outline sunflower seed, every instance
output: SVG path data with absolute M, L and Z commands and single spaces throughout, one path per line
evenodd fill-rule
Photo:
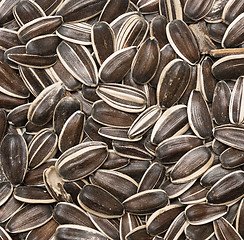
M 208 148 L 204 146 L 200 146 L 191 150 L 181 157 L 178 162 L 174 165 L 173 169 L 170 174 L 171 180 L 174 183 L 184 183 L 195 179 L 199 177 L 212 165 L 214 156 Z M 193 166 L 191 168 L 187 167 L 189 166 Z
M 63 16 L 64 22 L 79 22 L 87 20 L 99 14 L 102 10 L 106 2 L 106 0 L 100 0 L 102 1 L 96 0 L 88 0 L 80 2 L 78 2 L 75 0 L 67 0 L 69 1 L 64 1 L 60 7 L 55 14 Z
M 244 54 L 239 54 L 241 55 L 234 55 L 228 56 L 221 58 L 215 62 L 212 66 L 212 71 L 215 77 L 220 80 L 236 80 L 239 76 L 244 75 Z
M 139 0 L 137 3 L 137 5 L 139 9 L 140 12 L 144 14 L 148 14 L 157 13 L 159 10 L 159 1 L 157 0 Z
M 196 137 L 195 136 L 187 135 L 183 135 L 181 136 L 177 136 L 166 139 L 159 144 L 156 149 L 156 156 L 160 161 L 161 162 L 165 164 L 174 163 L 178 161 L 183 155 L 192 149 L 198 146 L 202 145 L 202 141 Z
M 44 204 L 46 204 L 56 202 L 56 200 L 52 198 L 46 190 L 40 187 L 24 186 L 19 186 L 15 188 L 13 195 L 16 200 L 27 203 Z
M 27 167 L 27 147 L 25 141 L 23 137 L 17 134 L 10 133 L 6 135 L 5 136 L 1 143 L 0 152 L 2 169 L 4 173 L 7 178 L 13 185 L 17 185 L 21 183 L 22 183 L 23 180 L 26 173 Z
M 13 14 L 16 20 L 20 26 L 22 26 L 27 23 L 37 18 L 41 17 L 45 17 L 46 15 L 45 13 L 39 5 L 33 1 L 27 0 L 23 0 L 21 1 L 13 7 Z
M 159 0 L 159 8 L 161 15 L 165 15 L 169 21 L 170 22 L 176 19 L 181 20 L 183 20 L 183 15 L 182 6 L 180 0 Z
M 157 103 L 162 107 L 167 107 L 167 108 L 172 106 L 180 99 L 187 87 L 188 86 L 191 74 L 191 69 L 189 65 L 185 62 L 182 60 L 178 59 L 174 59 L 165 66 L 161 72 L 157 86 Z
M 222 218 L 219 219 L 214 221 L 213 223 L 215 235 L 216 235 L 218 239 L 231 239 L 240 240 L 243 238 L 240 235 L 229 222 L 222 217 Z
M 222 22 L 218 22 L 220 23 L 215 23 L 207 24 L 207 25 L 209 36 L 212 40 L 218 43 L 221 43 L 223 37 L 226 30 L 228 26 Z M 221 50 L 223 50 L 222 48 Z
M 11 195 L 13 191 L 13 187 L 11 183 L 7 182 L 1 182 L 0 185 L 0 206 L 1 206 L 8 200 Z
M 53 216 L 54 220 L 63 225 L 64 224 L 75 224 L 88 227 L 95 229 L 95 228 L 94 224 L 93 224 L 85 211 L 79 207 L 74 204 L 65 202 L 58 202 L 53 211 Z
M 43 9 L 47 16 L 48 15 L 53 15 L 60 6 L 64 0 L 35 0 L 36 3 Z
M 12 240 L 12 239 L 8 233 L 4 230 L 5 229 L 0 226 L 0 237 L 4 240 Z
M 212 239 L 210 238 L 214 235 L 214 231 L 212 222 L 210 223 L 209 223 L 201 225 L 188 225 L 184 230 L 187 237 L 187 238 L 192 239 L 201 240 Z
M 21 0 L 12 0 L 14 1 L 3 0 L 2 2 L 1 0 L 0 7 L 1 11 L 0 12 L 0 23 L 1 25 L 10 21 L 13 19 L 12 10 L 12 8 Z
M 146 224 L 147 230 L 147 232 L 151 235 L 156 236 L 154 235 L 159 235 L 163 233 L 167 230 L 174 220 L 184 209 L 184 208 L 182 205 L 172 204 L 168 206 L 167 206 L 156 211 L 149 217 Z
M 184 60 L 190 64 L 194 65 L 198 62 L 200 58 L 200 54 L 198 45 L 196 40 L 193 34 L 188 26 L 184 21 L 179 20 L 175 20 L 167 24 L 166 31 L 167 36 L 170 44 L 177 54 Z
M 169 200 L 167 195 L 165 191 L 160 189 L 151 189 L 149 190 L 143 191 L 135 194 L 125 200 L 123 203 L 125 210 L 130 213 L 140 215 L 150 214 L 154 212 L 160 208 L 164 207 L 169 204 Z
M 25 104 L 27 103 L 26 99 L 13 97 L 0 92 L 0 108 L 2 108 L 6 110 L 10 110 L 15 108 L 16 107 L 20 105 Z
M 243 197 L 244 193 L 243 183 L 244 175 L 243 171 L 239 170 L 231 173 L 225 176 L 215 183 L 212 187 L 207 194 L 207 199 L 208 203 L 217 204 L 229 204 L 235 202 L 241 198 Z
M 21 27 L 18 31 L 18 35 L 21 42 L 25 43 L 32 39 L 33 38 L 41 35 L 50 34 L 60 27 L 63 21 L 62 17 L 60 16 L 48 16 L 46 17 L 40 17 L 33 20 L 27 23 Z
M 96 141 L 92 141 L 94 142 L 82 143 L 77 145 L 69 149 L 62 154 L 59 158 L 55 166 L 56 166 L 57 171 L 62 178 L 66 180 L 75 180 L 83 178 L 93 172 L 104 163 L 108 155 L 107 146 L 105 143 Z
M 91 40 L 93 49 L 97 60 L 100 65 L 112 54 L 114 53 L 115 49 L 115 43 L 116 45 L 115 39 L 115 35 L 112 29 L 108 23 L 103 21 L 97 23 L 92 26 L 91 31 Z
M 244 206 L 244 201 L 243 198 L 239 206 L 236 218 L 236 229 L 242 237 L 244 236 L 243 223 Z
M 139 84 L 144 84 L 148 83 L 152 79 L 156 72 L 157 68 L 159 64 L 160 56 L 160 52 L 159 46 L 157 41 L 155 37 L 150 37 L 150 38 L 145 41 L 144 41 L 139 50 L 136 54 L 134 58 L 132 63 L 131 68 L 132 77 L 135 82 Z M 144 60 L 147 59 L 147 61 Z
M 148 234 L 146 229 L 146 225 L 141 225 L 143 226 L 139 226 L 135 228 L 126 235 L 125 238 L 127 240 L 136 240 L 138 239 L 151 240 L 154 238 Z
M 236 149 L 230 148 L 227 149 L 221 153 L 220 158 L 221 165 L 225 168 L 230 169 L 238 167 L 244 165 L 244 152 Z
M 57 52 L 59 59 L 64 66 L 72 75 L 74 77 L 81 82 L 87 85 L 88 86 L 96 86 L 98 83 L 97 72 L 97 68 L 95 62 L 92 57 L 87 48 L 81 45 L 76 44 L 72 43 L 68 43 L 63 41 L 58 45 Z
M 102 188 L 95 185 L 85 185 L 78 196 L 78 201 L 81 207 L 83 208 L 90 213 L 94 214 L 96 216 L 106 218 L 114 218 L 121 217 L 124 213 L 124 208 L 121 202 L 111 194 Z
M 211 167 L 211 168 L 207 170 L 201 178 L 200 181 L 202 186 L 209 189 L 218 181 L 222 178 L 230 173 L 236 171 L 234 170 L 226 169 L 221 166 L 221 164 L 218 164 Z
M 23 208 L 13 215 L 11 219 L 8 222 L 5 227 L 5 229 L 11 233 L 18 233 L 27 231 L 39 227 L 43 225 L 51 219 L 52 215 L 52 210 L 51 206 L 47 205 L 42 205 L 34 204 L 32 205 L 28 205 Z
M 96 230 L 89 227 L 82 226 L 73 224 L 63 224 L 65 225 L 61 225 L 56 229 L 55 238 L 57 240 L 79 240 L 83 239 L 90 240 L 96 239 L 103 240 L 107 240 L 107 237 L 103 234 Z
M 228 1 L 224 8 L 222 15 L 222 20 L 227 24 L 231 24 L 232 21 L 244 11 L 244 5 L 242 1 L 240 0 L 230 0 L 232 1 Z
M 180 135 L 187 131 L 189 127 L 187 119 L 186 105 L 177 105 L 167 109 L 157 121 L 153 128 L 151 138 L 151 142 L 154 144 L 158 144 L 169 137 L 176 136 Z
M 129 71 L 131 66 L 131 64 L 135 55 L 137 50 L 136 47 L 131 47 L 125 48 L 117 51 L 110 55 L 103 63 L 100 68 L 99 73 L 99 78 L 100 78 L 102 82 L 109 83 L 116 83 L 121 81 Z
M 0 45 L 2 49 L 6 50 L 15 46 L 21 45 L 21 43 L 18 38 L 17 32 L 16 31 L 4 28 L 1 28 L 0 31 Z

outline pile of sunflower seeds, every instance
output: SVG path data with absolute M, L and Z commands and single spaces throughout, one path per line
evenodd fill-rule
M 0 7 L 0 225 L 0 239 L 7 240 L 108 240 L 205 240 L 242 240 L 244 235 L 244 0 L 0 0 Z

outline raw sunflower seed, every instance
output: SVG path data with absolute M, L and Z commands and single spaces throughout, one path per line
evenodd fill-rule
M 28 205 L 23 208 L 13 215 L 11 219 L 8 222 L 5 227 L 8 232 L 12 233 L 18 233 L 27 231 L 39 227 L 43 225 L 51 219 L 52 215 L 52 207 L 49 205 L 34 204 L 32 205 Z
M 1 11 L 0 12 L 0 23 L 1 25 L 10 21 L 13 19 L 12 10 L 15 5 L 18 4 L 19 0 L 7 1 L 9 0 L 3 0 L 2 2 L 1 0 L 0 7 Z
M 92 26 L 91 31 L 91 40 L 93 49 L 97 60 L 100 65 L 112 54 L 113 54 L 115 50 L 115 46 L 116 42 L 115 41 L 115 35 L 112 29 L 108 23 L 103 21 L 97 23 Z
M 159 4 L 158 6 L 159 1 L 157 0 L 139 0 L 137 3 L 137 5 L 139 9 L 140 12 L 144 14 L 148 14 L 157 13 L 159 10 Z
M 56 32 L 57 36 L 66 41 L 75 43 L 76 44 L 87 45 L 91 45 L 91 27 L 93 27 L 89 24 L 84 22 L 81 22 L 77 23 L 66 23 L 61 26 Z
M 151 240 L 154 238 L 148 234 L 146 229 L 146 225 L 141 225 L 143 226 L 139 226 L 135 228 L 126 235 L 125 238 L 127 240 L 136 240 L 138 239 Z
M 157 98 L 157 102 L 161 107 L 165 107 L 167 108 L 172 106 L 181 98 L 189 83 L 191 74 L 191 69 L 189 65 L 184 61 L 180 59 L 174 59 L 165 66 L 162 71 L 160 75 L 159 80 L 157 84 L 157 89 L 156 94 Z
M 13 53 L 13 54 L 17 53 L 21 53 L 22 54 L 26 53 L 26 50 L 25 45 L 17 45 L 19 46 L 15 46 L 8 49 L 4 52 L 4 62 L 8 64 L 11 68 L 18 70 L 18 64 L 15 63 L 10 60 L 9 61 L 8 55 Z
M 27 103 L 26 99 L 13 97 L 0 92 L 0 108 L 2 108 L 6 110 L 10 110 L 20 105 L 26 104 Z
M 79 22 L 87 20 L 99 14 L 102 10 L 104 6 L 107 1 L 105 0 L 89 0 L 81 1 L 71 0 L 67 0 L 69 1 L 64 1 L 58 10 L 57 10 L 56 14 L 62 16 L 64 20 L 64 22 Z
M 92 142 L 84 143 L 79 144 L 69 149 L 62 154 L 59 158 L 56 164 L 56 168 L 59 174 L 63 179 L 68 180 L 75 180 L 83 178 L 93 172 L 103 164 L 106 159 L 108 155 L 107 146 L 104 142 L 93 141 Z
M 186 236 L 190 239 L 202 240 L 211 239 L 211 238 L 214 234 L 214 230 L 212 222 L 210 223 L 209 223 L 201 225 L 191 225 L 191 224 L 186 227 L 184 231 L 185 231 Z M 212 239 L 214 240 L 214 239 L 216 240 L 216 238 Z
M 1 143 L 0 151 L 1 165 L 3 171 L 8 180 L 14 185 L 17 185 L 21 183 L 24 179 L 27 169 L 27 153 L 27 147 L 26 143 L 24 139 L 21 135 L 17 134 L 10 133 L 6 135 L 5 136 Z
M 198 138 L 202 139 L 206 139 L 212 136 L 212 132 L 213 124 L 210 114 L 210 111 L 207 104 L 202 95 L 199 91 L 195 90 L 193 90 L 188 101 L 187 112 L 188 116 L 189 124 L 191 128 Z
M 200 146 L 191 150 L 181 157 L 178 162 L 174 165 L 173 169 L 170 174 L 171 178 L 172 183 L 184 183 L 195 179 L 199 177 L 212 165 L 214 156 L 208 148 L 204 146 Z M 188 167 L 191 166 L 191 168 Z
M 180 20 L 175 20 L 167 24 L 166 31 L 169 42 L 177 54 L 184 60 L 193 65 L 197 63 L 199 61 L 200 57 L 200 53 L 197 42 L 193 34 L 190 29 L 186 23 Z
M 65 0 L 35 0 L 36 3 L 43 9 L 47 16 L 48 15 L 53 15 L 63 2 Z
M 244 186 L 243 188 L 244 183 L 244 175 L 243 171 L 239 170 L 231 173 L 222 178 L 214 184 L 207 194 L 207 199 L 208 203 L 217 204 L 229 204 L 235 202 L 244 196 Z
M 55 32 L 55 30 L 59 28 L 63 22 L 63 20 L 61 16 L 49 16 L 45 17 L 40 17 L 33 20 L 27 23 L 21 27 L 18 31 L 18 35 L 21 42 L 25 43 L 27 42 L 33 38 L 41 35 L 50 34 L 54 32 Z
M 95 86 L 98 84 L 97 69 L 95 62 L 87 48 L 81 45 L 76 44 L 72 43 L 69 43 L 62 41 L 58 47 L 57 52 L 59 59 L 64 66 L 76 79 L 85 84 L 88 86 Z
M 13 191 L 13 187 L 11 183 L 7 182 L 1 182 L 0 185 L 0 206 L 1 206 L 8 200 L 11 195 Z
M 135 194 L 125 200 L 123 203 L 125 210 L 125 211 L 133 214 L 142 215 L 150 214 L 154 212 L 160 208 L 162 208 L 169 204 L 169 200 L 167 195 L 165 191 L 160 189 L 152 189 L 144 191 Z
M 85 185 L 78 196 L 78 201 L 81 207 L 83 208 L 90 213 L 94 214 L 96 216 L 106 218 L 114 218 L 121 217 L 124 213 L 124 208 L 121 202 L 111 194 L 102 188 L 95 185 Z
M 179 20 L 183 20 L 183 14 L 182 5 L 180 0 L 159 0 L 159 8 L 161 15 L 165 15 L 169 21 L 170 22 L 176 19 Z
M 109 83 L 111 84 L 104 84 L 97 87 L 96 92 L 99 97 L 109 105 L 119 110 L 134 113 L 143 111 L 146 107 L 147 100 L 144 92 L 133 87 L 125 85 L 119 84 L 113 83 L 115 84 Z
M 4 28 L 1 28 L 0 31 L 0 46 L 5 50 L 21 44 L 20 39 L 19 41 L 17 33 L 16 31 Z
M 244 165 L 244 152 L 236 149 L 230 148 L 227 149 L 221 153 L 220 158 L 219 158 L 221 163 L 223 167 L 229 169 L 236 168 L 240 166 Z

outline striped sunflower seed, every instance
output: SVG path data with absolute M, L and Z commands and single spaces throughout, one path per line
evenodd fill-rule
M 46 15 L 53 15 L 63 2 L 65 0 L 35 0 L 35 1 L 44 11 Z
M 62 39 L 66 41 L 71 42 L 76 44 L 87 45 L 91 45 L 91 27 L 93 27 L 89 24 L 84 22 L 80 22 L 78 23 L 65 23 L 58 29 L 56 31 L 57 36 Z
M 1 206 L 8 200 L 11 195 L 13 191 L 13 187 L 11 183 L 7 182 L 1 182 L 0 185 L 0 206 Z
M 71 148 L 66 151 L 61 155 L 56 163 L 56 169 L 58 173 L 63 179 L 68 180 L 77 180 L 85 177 L 93 172 L 103 164 L 106 159 L 108 155 L 107 145 L 105 143 L 97 141 L 92 141 L 94 142 L 82 143 L 77 145 Z
M 172 47 L 179 56 L 184 60 L 190 64 L 194 65 L 198 62 L 200 58 L 200 54 L 199 50 L 198 45 L 194 36 L 187 24 L 183 21 L 179 20 L 175 20 L 167 24 L 166 31 L 167 37 Z
M 133 87 L 125 85 L 113 83 L 109 83 L 111 84 L 104 84 L 97 87 L 96 92 L 99 97 L 109 105 L 119 110 L 127 112 L 135 113 L 143 111 L 146 107 L 147 100 L 144 92 Z
M 225 176 L 215 183 L 206 195 L 208 203 L 213 204 L 220 204 L 218 205 L 225 204 L 230 204 L 237 201 L 238 200 L 243 197 L 244 193 L 244 187 L 243 189 L 244 180 L 243 182 L 244 176 L 244 174 L 242 170 L 238 170 L 240 171 L 235 171 Z
M 217 154 L 218 155 L 219 155 L 225 150 L 229 147 L 215 139 L 212 141 L 212 146 L 213 152 Z
M 114 32 L 110 26 L 107 22 L 102 21 L 97 23 L 96 23 L 92 26 L 91 31 L 91 40 L 93 49 L 97 60 L 100 65 L 112 54 L 114 53 L 116 45 L 115 36 Z
M 5 231 L 3 227 L 0 227 L 0 237 L 4 240 L 12 240 L 12 239 L 9 234 Z
M 167 18 L 169 22 L 170 22 L 177 19 L 178 20 L 183 20 L 183 14 L 182 5 L 180 0 L 159 0 L 159 8 L 161 15 L 165 15 Z
M 58 45 L 57 52 L 59 59 L 64 66 L 72 75 L 74 77 L 81 82 L 87 85 L 88 86 L 96 86 L 98 83 L 97 71 L 97 67 L 90 53 L 87 48 L 81 45 L 76 44 L 72 43 L 68 43 L 63 41 Z
M 244 165 L 244 152 L 236 149 L 230 148 L 227 149 L 221 153 L 220 157 L 219 157 L 221 164 L 224 168 L 231 169 L 236 168 L 240 166 Z
M 121 217 L 124 213 L 124 208 L 122 204 L 118 199 L 108 192 L 102 188 L 95 185 L 90 184 L 83 187 L 78 196 L 78 201 L 81 207 L 87 211 L 87 212 L 91 213 L 96 216 L 106 218 L 114 218 Z
M 8 22 L 12 20 L 13 18 L 12 9 L 17 3 L 18 5 L 19 0 L 14 0 L 10 2 L 7 0 L 3 0 L 2 2 L 1 0 L 0 7 L 1 11 L 0 12 L 0 24 L 3 24 Z
M 43 125 L 47 123 L 47 122 L 51 120 L 54 110 L 57 104 L 64 95 L 65 91 L 64 86 L 60 83 L 54 83 L 48 87 L 43 90 L 38 96 L 31 104 L 27 116 L 28 120 L 37 125 Z
M 122 202 L 131 196 L 136 193 L 138 186 L 137 182 L 130 177 L 125 174 L 116 171 L 99 169 L 94 173 L 95 174 L 90 176 L 90 182 L 95 185 L 99 186 L 105 190 L 106 190 Z
M 146 229 L 146 225 L 141 225 L 143 226 L 139 226 L 135 228 L 125 236 L 125 239 L 128 240 L 135 240 L 140 239 L 151 240 L 154 238 L 148 234 Z
M 181 135 L 187 131 L 189 127 L 187 117 L 187 110 L 185 105 L 176 105 L 166 110 L 157 121 L 153 128 L 151 138 L 151 142 L 154 144 L 158 144 L 162 142 L 164 140 L 170 137 L 175 136 Z
M 42 17 L 36 18 L 33 20 L 25 24 L 18 30 L 18 34 L 19 38 L 22 43 L 26 43 L 27 42 L 33 38 L 41 35 L 50 34 L 54 32 L 55 32 L 55 30 L 59 28 L 63 22 L 63 20 L 61 16 L 45 16 L 47 17 Z
M 185 210 L 185 214 L 188 221 L 191 225 L 200 225 L 208 223 L 213 221 L 223 216 L 227 213 L 228 209 L 228 207 L 224 205 L 220 205 L 218 206 L 202 203 L 204 204 L 200 204 L 189 206 L 187 206 Z
M 140 0 L 137 2 L 137 6 L 138 6 L 140 12 L 144 14 L 148 14 L 157 13 L 159 10 L 158 0 Z
M 22 183 L 24 179 L 27 169 L 28 160 L 27 159 L 28 152 L 27 151 L 27 147 L 26 143 L 24 139 L 21 135 L 12 133 L 6 134 L 1 143 L 0 150 L 0 152 L 1 166 L 5 176 L 13 185 L 18 185 Z
M 8 55 L 11 54 L 19 53 L 23 54 L 27 52 L 26 51 L 25 45 L 17 45 L 19 46 L 15 46 L 8 49 L 4 52 L 4 57 L 3 61 L 8 64 L 11 68 L 18 70 L 18 64 L 15 63 L 10 60 L 9 61 Z
M 43 225 L 47 222 L 52 218 L 52 207 L 49 205 L 34 204 L 30 204 L 28 205 L 27 205 L 12 216 L 12 217 L 7 223 L 5 227 L 6 230 L 11 233 L 18 233 L 23 232 L 37 228 Z
M 186 235 L 189 239 L 196 239 L 201 240 L 212 239 L 210 238 L 214 236 L 214 230 L 212 222 L 210 223 L 209 223 L 201 225 L 191 225 L 191 224 L 186 227 L 184 231 Z M 215 238 L 214 238 L 215 240 L 217 239 Z
M 81 235 L 83 239 L 92 240 L 92 239 L 107 240 L 107 238 L 105 235 L 98 231 L 89 227 L 82 226 L 73 224 L 62 224 L 64 225 L 60 225 L 56 230 L 55 237 L 55 239 L 60 240 L 77 240 L 81 239 Z
M 169 200 L 167 195 L 165 191 L 160 189 L 149 189 L 151 190 L 146 190 L 135 194 L 128 198 L 123 202 L 124 207 L 126 212 L 128 212 L 132 214 L 141 215 L 151 214 L 160 208 L 162 208 L 169 204 Z
M 189 83 L 190 78 L 191 74 L 191 69 L 189 65 L 184 61 L 179 59 L 175 59 L 171 61 L 163 68 L 163 69 L 160 75 L 159 80 L 157 86 L 156 94 L 157 98 L 157 102 L 161 107 L 165 107 L 167 108 L 172 106 L 181 98 Z
M 20 105 L 28 103 L 27 102 L 27 100 L 22 98 L 13 97 L 0 92 L 0 108 L 2 108 L 6 110 L 10 110 Z
M 147 40 L 143 42 L 135 56 L 132 63 L 131 67 L 131 71 L 132 77 L 135 82 L 139 84 L 145 84 L 151 81 L 155 74 L 159 64 L 160 56 L 160 51 L 159 46 L 157 41 L 155 37 L 151 37 L 147 39 Z M 147 61 L 144 60 L 147 59 Z
M 17 32 L 13 30 L 2 28 L 0 30 L 0 45 L 2 49 L 6 50 L 15 46 L 21 45 L 21 43 L 19 39 L 18 38 Z
M 170 176 L 173 183 L 184 183 L 195 179 L 199 177 L 212 165 L 214 156 L 208 148 L 204 146 L 200 146 L 191 150 L 181 157 L 177 163 L 174 166 L 171 172 Z M 189 166 L 193 166 L 190 169 Z

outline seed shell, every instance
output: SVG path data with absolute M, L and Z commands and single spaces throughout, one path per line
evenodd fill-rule
M 2 49 L 6 50 L 15 46 L 20 45 L 21 45 L 21 43 L 19 39 L 16 31 L 4 28 L 1 28 L 0 31 L 0 45 Z
M 244 152 L 236 149 L 230 148 L 227 149 L 221 153 L 220 158 L 219 157 L 222 166 L 225 168 L 230 169 L 236 168 L 240 166 L 244 165 Z
M 6 240 L 12 240 L 12 239 L 9 234 L 5 231 L 3 227 L 0 227 L 0 235 L 1 239 Z
M 35 0 L 35 1 L 44 11 L 46 15 L 53 15 L 63 2 L 65 0 Z
M 201 225 L 191 225 L 191 224 L 186 227 L 184 231 L 187 237 L 191 239 L 195 239 L 202 240 L 211 239 L 212 236 L 214 236 L 214 230 L 212 222 L 210 223 L 209 223 Z M 215 238 L 214 238 L 215 240 L 217 239 Z
M 3 24 L 8 22 L 12 20 L 13 18 L 12 12 L 12 8 L 20 1 L 18 0 L 9 1 L 7 0 L 3 0 L 5 1 L 1 1 L 0 8 L 1 9 L 0 14 L 0 24 Z
M 0 185 L 0 206 L 1 206 L 8 200 L 11 195 L 13 191 L 13 187 L 11 183 L 7 182 L 1 182 Z
M 169 21 L 170 22 L 177 19 L 178 20 L 183 20 L 183 12 L 182 5 L 180 0 L 160 0 L 159 3 L 159 9 L 161 13 L 161 15 L 165 15 Z
M 154 238 L 148 234 L 146 229 L 146 225 L 141 225 L 143 226 L 139 226 L 135 228 L 125 236 L 125 239 L 128 240 L 135 240 L 140 239 L 151 240 Z

